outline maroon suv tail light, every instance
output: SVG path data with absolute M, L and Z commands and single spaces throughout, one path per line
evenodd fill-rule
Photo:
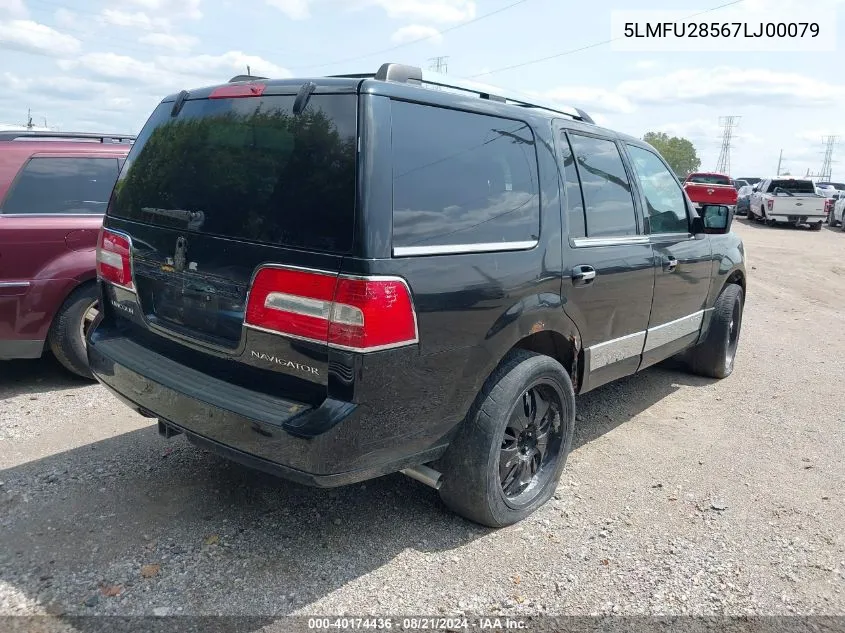
M 358 277 L 267 266 L 260 268 L 256 274 L 250 291 L 245 320 L 247 326 L 271 332 L 325 344 L 335 348 L 359 352 L 368 352 L 415 344 L 418 340 L 416 316 L 409 288 L 403 279 L 391 277 Z
M 96 265 L 97 275 L 101 279 L 129 290 L 135 291 L 132 274 L 130 254 L 131 250 L 131 240 L 126 236 L 101 227 L 99 236 L 96 257 Z

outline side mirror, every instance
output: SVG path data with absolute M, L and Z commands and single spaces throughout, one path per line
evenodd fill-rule
M 734 213 L 727 205 L 704 205 L 701 214 L 705 233 L 714 234 L 724 234 L 730 231 Z
M 705 228 L 704 219 L 700 215 L 696 214 L 692 219 L 692 235 L 700 235 L 706 232 Z

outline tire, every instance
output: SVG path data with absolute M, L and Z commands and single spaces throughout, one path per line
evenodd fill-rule
M 692 372 L 703 376 L 720 379 L 726 378 L 732 373 L 741 330 L 744 301 L 744 292 L 740 285 L 730 284 L 725 287 L 717 300 L 706 338 L 688 353 L 688 363 Z
M 828 216 L 827 220 L 827 224 L 832 228 L 837 226 L 840 223 L 835 220 L 833 212 L 831 211 Z
M 810 229 L 813 231 L 821 231 L 823 223 L 824 222 L 820 221 L 810 225 Z
M 85 335 L 95 313 L 91 312 L 96 309 L 99 297 L 97 286 L 93 284 L 86 284 L 75 289 L 66 300 L 54 319 L 48 337 L 48 342 L 51 350 L 58 361 L 69 371 L 79 376 L 91 380 L 95 379 L 89 368 L 86 350 Z
M 458 514 L 479 524 L 496 528 L 513 524 L 527 517 L 546 502 L 555 491 L 571 447 L 575 420 L 575 401 L 571 380 L 562 365 L 550 357 L 523 350 L 512 350 L 486 382 L 439 465 L 444 477 L 439 492 L 444 504 Z M 548 404 L 545 415 L 541 414 L 544 403 Z M 545 455 L 539 450 L 541 445 L 546 445 Z M 503 457 L 508 460 L 500 470 Z

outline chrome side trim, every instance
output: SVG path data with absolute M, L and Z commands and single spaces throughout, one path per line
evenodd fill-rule
M 695 313 L 658 326 L 653 327 L 648 329 L 647 337 L 644 351 L 648 352 L 679 339 L 685 336 L 699 332 L 702 324 L 704 313 L 704 309 Z
M 538 240 L 525 241 L 443 245 L 419 246 L 394 247 L 392 253 L 394 257 L 402 257 L 432 255 L 459 254 L 529 250 L 537 246 Z
M 598 237 L 592 238 L 588 237 L 582 238 L 573 238 L 572 243 L 577 247 L 631 245 L 650 244 L 650 237 L 646 235 L 637 235 L 635 236 L 609 237 Z
M 646 331 L 641 331 L 594 345 L 589 347 L 590 355 L 590 363 L 589 370 L 594 371 L 609 365 L 641 354 L 646 337 Z
M 28 281 L 18 281 L 14 282 L 0 282 L 0 288 L 9 288 L 24 287 L 28 287 L 32 284 Z

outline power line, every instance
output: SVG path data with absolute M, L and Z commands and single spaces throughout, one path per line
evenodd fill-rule
M 624 36 L 619 36 L 584 46 L 548 56 L 483 72 L 467 77 L 469 79 L 475 78 L 515 69 L 547 61 L 590 49 L 605 45 L 624 38 Z M 686 20 L 724 8 L 744 2 L 744 0 L 734 0 L 688 16 L 682 19 Z
M 319 64 L 294 67 L 294 70 L 316 69 L 334 65 L 347 63 L 361 60 L 397 50 L 401 48 L 422 42 L 470 25 L 520 5 L 529 0 L 517 0 L 517 1 L 505 6 L 477 17 L 429 35 L 411 41 L 398 44 L 394 46 L 358 56 Z

